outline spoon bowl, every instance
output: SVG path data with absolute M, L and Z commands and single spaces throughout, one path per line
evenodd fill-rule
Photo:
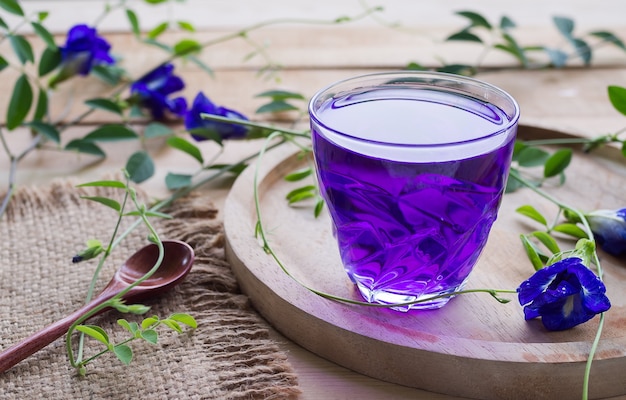
M 119 294 L 148 273 L 158 261 L 159 249 L 156 244 L 151 244 L 144 247 L 132 255 L 117 271 L 111 280 L 100 293 L 97 297 L 73 313 L 43 329 L 0 353 L 0 373 L 4 372 L 19 362 L 43 348 L 67 332 L 71 325 L 88 312 Z M 140 300 L 153 299 L 181 282 L 191 269 L 194 259 L 194 251 L 188 244 L 181 241 L 163 241 L 164 253 L 162 261 L 157 270 L 149 277 L 138 285 L 133 287 L 122 296 L 126 303 L 132 303 Z M 106 307 L 101 312 L 111 309 Z

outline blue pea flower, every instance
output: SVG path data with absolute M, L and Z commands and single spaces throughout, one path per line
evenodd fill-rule
M 618 210 L 600 210 L 587 214 L 586 217 L 597 241 L 601 248 L 608 253 L 617 256 L 626 254 L 626 207 Z
M 198 141 L 203 141 L 209 139 L 214 139 L 218 141 L 229 139 L 238 139 L 245 138 L 248 132 L 248 128 L 244 126 L 209 120 L 201 118 L 201 114 L 210 114 L 230 118 L 244 120 L 248 120 L 248 118 L 236 111 L 215 104 L 200 91 L 196 96 L 190 109 L 185 116 L 185 128 L 192 133 L 192 137 Z
M 156 119 L 163 119 L 166 110 L 176 115 L 181 116 L 185 115 L 187 104 L 183 97 L 172 98 L 168 97 L 173 93 L 182 90 L 185 86 L 183 80 L 179 77 L 173 74 L 174 67 L 171 63 L 166 63 L 156 68 L 132 84 L 130 89 L 131 93 L 131 100 L 143 107 L 149 109 L 152 115 Z
M 61 57 L 60 70 L 50 81 L 51 87 L 73 76 L 78 75 L 87 76 L 94 66 L 100 64 L 112 64 L 116 62 L 109 53 L 111 46 L 105 39 L 98 35 L 96 29 L 83 24 L 79 24 L 71 28 L 67 36 L 65 46 L 59 47 Z
M 568 257 L 539 270 L 527 280 L 521 284 L 517 290 L 520 304 L 524 307 L 525 320 L 541 317 L 542 322 L 546 329 L 553 331 L 568 329 L 588 321 L 597 314 L 607 311 L 611 306 L 610 301 L 605 294 L 606 290 L 604 283 L 584 264 L 582 259 L 577 257 Z

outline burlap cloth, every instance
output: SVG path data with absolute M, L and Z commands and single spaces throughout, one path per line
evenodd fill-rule
M 135 356 L 130 366 L 124 366 L 111 353 L 101 357 L 88 367 L 87 376 L 81 379 L 69 365 L 63 337 L 0 376 L 0 399 L 30 399 L 39 398 L 62 399 L 276 399 L 295 398 L 299 392 L 296 378 L 284 354 L 270 338 L 267 323 L 252 310 L 246 296 L 242 295 L 223 253 L 223 230 L 208 196 L 194 196 L 177 202 L 168 211 L 175 219 L 155 223 L 163 239 L 179 239 L 187 242 L 195 249 L 196 257 L 193 269 L 184 282 L 167 294 L 149 304 L 152 308 L 148 315 L 168 316 L 175 312 L 186 312 L 197 318 L 198 328 L 180 335 L 168 330 L 160 330 L 158 345 L 152 345 L 138 340 L 131 343 Z M 5 348 L 73 311 L 83 304 L 89 281 L 97 264 L 95 260 L 76 264 L 71 263 L 72 256 L 83 248 L 86 239 L 96 238 L 106 243 L 114 228 L 115 212 L 101 205 L 79 198 L 83 194 L 120 195 L 120 189 L 78 189 L 70 182 L 62 180 L 46 187 L 21 189 L 13 198 L 7 213 L 0 222 L 0 350 Z M 101 275 L 99 288 L 103 287 L 120 264 L 132 253 L 146 244 L 146 229 L 136 229 L 114 252 Z M 120 340 L 126 337 L 116 322 L 118 318 L 139 321 L 144 318 L 112 311 L 90 320 L 104 328 L 111 336 Z M 103 348 L 98 342 L 88 339 L 86 352 L 91 354 Z

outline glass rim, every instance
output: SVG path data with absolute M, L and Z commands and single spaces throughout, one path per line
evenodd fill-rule
M 520 115 L 520 107 L 516 100 L 506 91 L 490 83 L 474 78 L 455 74 L 432 71 L 412 71 L 387 71 L 358 75 L 339 80 L 324 87 L 316 92 L 311 98 L 308 104 L 309 117 L 315 121 L 319 126 L 336 134 L 359 142 L 394 147 L 427 148 L 437 148 L 460 145 L 485 141 L 501 135 L 505 135 L 518 123 Z M 467 84 L 486 89 L 496 94 L 512 105 L 512 112 L 507 123 L 494 131 L 479 137 L 470 139 L 431 144 L 416 144 L 394 143 L 361 138 L 334 128 L 323 122 L 319 116 L 315 106 L 323 95 L 332 93 L 332 89 L 351 82 L 365 81 L 384 77 L 395 78 L 429 78 Z M 482 101 L 493 104 L 494 103 L 477 95 L 467 92 L 465 93 L 470 96 Z M 379 84 L 367 86 L 365 84 L 362 88 L 382 86 Z M 431 87 L 437 89 L 436 85 L 432 84 Z M 446 85 L 440 88 L 446 89 Z M 505 112 L 509 117 L 509 112 Z

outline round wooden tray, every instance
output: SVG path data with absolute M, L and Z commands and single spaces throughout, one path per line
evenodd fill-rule
M 547 332 L 538 320 L 524 321 L 522 308 L 513 294 L 510 303 L 502 305 L 486 294 L 470 294 L 456 297 L 440 310 L 400 312 L 386 309 L 347 305 L 324 299 L 309 291 L 283 272 L 274 259 L 264 252 L 254 235 L 257 218 L 253 196 L 254 167 L 250 167 L 236 180 L 225 206 L 226 254 L 242 287 L 260 313 L 285 336 L 316 354 L 360 373 L 386 381 L 456 396 L 493 399 L 514 398 L 580 398 L 585 364 L 597 326 L 598 318 L 566 332 Z M 291 274 L 313 288 L 340 296 L 360 299 L 342 268 L 326 210 L 316 220 L 310 207 L 289 207 L 284 196 L 299 185 L 283 181 L 283 176 L 311 162 L 296 155 L 295 147 L 268 152 L 258 171 L 261 216 L 270 244 Z M 556 208 L 527 189 L 506 195 L 486 248 L 469 280 L 467 288 L 489 288 L 514 289 L 534 272 L 519 241 L 519 234 L 539 228 L 513 211 L 522 204 L 531 204 L 552 216 Z M 626 313 L 626 269 L 623 261 L 602 254 L 608 293 L 612 303 L 591 373 L 590 396 L 596 398 L 626 394 Z M 567 185 L 547 187 L 550 192 L 571 205 L 585 210 L 623 208 L 626 179 L 624 160 L 616 149 L 607 148 L 591 156 L 577 152 L 567 172 Z M 521 125 L 518 136 L 526 138 L 567 137 L 567 133 Z

